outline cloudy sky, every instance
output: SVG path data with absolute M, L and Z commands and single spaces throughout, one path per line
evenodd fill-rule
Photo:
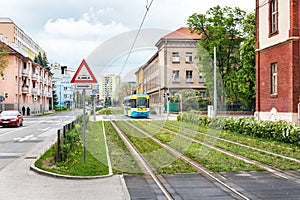
M 146 6 L 150 4 L 151 0 L 75 0 L 9 0 L 1 3 L 0 10 L 0 17 L 9 17 L 36 42 L 47 52 L 49 62 L 56 62 L 76 69 L 83 59 L 88 58 L 91 53 L 97 48 L 118 35 L 138 29 L 146 10 Z M 154 0 L 150 8 L 142 28 L 161 29 L 173 31 L 186 25 L 187 18 L 194 13 L 205 13 L 208 9 L 217 5 L 235 7 L 239 7 L 249 13 L 254 11 L 255 4 L 255 0 L 211 0 L 207 1 L 193 0 Z M 127 64 L 131 64 L 134 57 Z M 134 38 L 134 33 L 130 34 Z M 138 62 L 146 62 L 142 60 Z

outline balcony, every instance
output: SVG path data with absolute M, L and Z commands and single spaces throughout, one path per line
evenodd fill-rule
M 23 77 L 24 76 L 28 76 L 28 69 L 23 69 L 22 72 Z
M 32 75 L 32 79 L 33 81 L 37 81 L 38 77 L 36 73 L 33 73 Z
M 27 86 L 22 86 L 22 93 L 26 93 L 25 94 L 29 93 L 29 87 Z

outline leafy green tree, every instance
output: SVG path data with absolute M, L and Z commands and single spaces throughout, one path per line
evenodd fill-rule
M 50 69 L 48 65 L 49 64 L 46 53 L 44 51 L 43 56 L 41 52 L 39 52 L 39 54 L 34 58 L 34 62 L 47 69 Z
M 8 54 L 7 50 L 2 46 L 0 46 L 0 76 L 3 77 L 4 75 L 4 71 L 8 64 L 8 59 L 7 61 L 6 57 Z
M 211 8 L 204 14 L 194 14 L 190 16 L 187 23 L 192 33 L 196 33 L 202 36 L 198 44 L 198 57 L 200 61 L 200 70 L 205 75 L 206 83 L 210 96 L 212 95 L 213 87 L 213 69 L 212 65 L 214 52 L 214 47 L 216 47 L 217 53 L 217 58 L 216 63 L 218 70 L 218 77 L 217 81 L 218 89 L 218 101 L 225 101 L 225 99 L 233 102 L 237 101 L 245 103 L 247 108 L 253 101 L 253 96 L 255 99 L 255 61 L 254 57 L 255 25 L 254 15 L 253 14 L 246 17 L 246 12 L 238 8 L 223 7 L 217 6 L 212 8 Z M 224 83 L 226 91 L 221 90 Z
M 245 110 L 249 110 L 254 109 L 255 101 L 255 94 L 256 90 L 255 83 L 255 39 L 255 14 L 250 14 L 246 16 L 244 30 L 245 35 L 244 40 L 240 47 L 241 57 L 240 68 L 236 71 L 232 71 L 226 78 L 226 88 L 230 97 L 231 97 L 232 102 L 243 102 Z

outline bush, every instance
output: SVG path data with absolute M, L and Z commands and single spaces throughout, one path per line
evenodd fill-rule
M 253 118 L 235 118 L 215 117 L 213 118 L 205 116 L 202 116 L 190 113 L 180 113 L 177 118 L 178 121 L 183 121 L 192 123 L 196 123 L 200 126 L 226 130 L 237 133 L 262 138 L 270 139 L 282 142 L 300 145 L 300 128 L 294 124 L 286 121 L 279 121 L 275 122 L 269 121 L 258 121 Z

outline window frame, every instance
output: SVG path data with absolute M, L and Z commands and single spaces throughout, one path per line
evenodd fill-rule
M 279 30 L 278 32 L 278 12 L 279 14 L 278 7 L 278 0 L 270 0 L 269 5 L 269 35 L 270 37 L 275 35 L 278 34 Z
M 174 69 L 173 71 L 172 69 L 172 79 L 173 83 L 179 83 L 180 81 L 180 70 L 178 70 Z
M 186 78 L 185 76 L 186 80 L 186 83 L 193 83 L 193 70 L 186 70 Z
M 271 95 L 277 95 L 278 91 L 278 67 L 277 63 L 271 63 Z
M 172 52 L 172 63 L 180 63 L 180 59 L 179 52 Z

